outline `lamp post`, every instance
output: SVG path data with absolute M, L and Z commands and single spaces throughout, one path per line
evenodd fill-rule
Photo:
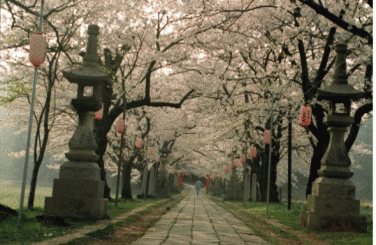
M 335 71 L 333 77 L 333 83 L 327 88 L 318 90 L 318 100 L 329 100 L 329 110 L 324 122 L 328 125 L 328 129 L 330 136 L 329 144 L 325 153 L 321 161 L 321 168 L 317 171 L 319 176 L 313 183 L 312 194 L 308 195 L 307 200 L 307 210 L 300 213 L 300 224 L 307 229 L 311 229 L 329 231 L 344 231 L 367 232 L 367 220 L 366 216 L 360 215 L 360 201 L 355 199 L 355 187 L 350 179 L 354 173 L 349 168 L 351 164 L 344 142 L 344 137 L 347 131 L 347 127 L 353 123 L 354 119 L 350 117 L 351 101 L 364 97 L 364 92 L 358 91 L 348 84 L 346 69 L 346 62 L 347 44 L 340 43 L 335 46 L 337 54 L 335 64 Z
M 291 112 L 292 108 L 291 104 L 289 104 L 288 121 L 288 175 L 287 196 L 288 206 L 288 210 L 291 210 L 291 173 L 292 169 L 291 160 L 291 156 L 292 138 L 292 119 Z
M 34 34 L 31 39 L 30 44 L 30 53 L 29 58 L 30 62 L 34 65 L 34 76 L 32 92 L 31 103 L 29 117 L 29 121 L 27 142 L 25 160 L 23 175 L 23 180 L 21 189 L 21 193 L 17 224 L 18 227 L 20 227 L 21 223 L 23 207 L 24 197 L 25 192 L 27 175 L 28 165 L 29 152 L 31 136 L 32 124 L 32 120 L 34 108 L 35 94 L 36 86 L 36 82 L 38 74 L 38 68 L 43 62 L 45 58 L 46 50 L 46 42 L 45 38 L 41 33 L 42 29 L 42 25 L 44 4 L 44 0 L 42 0 L 41 3 L 39 23 L 38 29 L 38 33 Z M 1 24 L 0 26 L 0 33 L 1 31 Z M 0 8 L 1 6 L 1 0 L 0 2 Z M 0 15 L 1 18 L 1 12 Z
M 271 115 L 270 129 L 268 130 L 264 130 L 266 131 L 265 138 L 265 143 L 269 143 L 269 159 L 268 172 L 268 176 L 267 193 L 267 215 L 269 215 L 268 209 L 269 203 L 270 192 L 270 188 L 271 164 L 272 145 L 272 133 L 271 131 L 273 127 L 273 113 L 274 95 L 274 91 L 272 94 L 271 114 L 270 117 Z
M 126 103 L 125 96 L 124 83 L 123 86 L 123 118 L 121 119 L 119 119 L 117 126 L 117 132 L 121 134 L 121 138 L 120 149 L 119 159 L 118 172 L 116 189 L 115 206 L 117 209 L 118 200 L 119 188 L 120 184 L 121 166 L 123 158 L 122 150 L 124 146 L 124 136 L 126 127 L 125 125 L 124 118 L 125 120 Z

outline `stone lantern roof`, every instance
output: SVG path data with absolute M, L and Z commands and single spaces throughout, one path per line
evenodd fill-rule
M 337 53 L 335 64 L 335 71 L 333 77 L 333 83 L 325 89 L 318 89 L 318 100 L 334 100 L 338 101 L 349 100 L 356 100 L 364 97 L 365 93 L 361 91 L 357 90 L 352 86 L 348 84 L 347 74 L 346 69 L 346 61 L 347 43 L 338 43 L 335 48 Z
M 69 82 L 74 83 L 85 86 L 90 86 L 101 85 L 104 83 L 110 83 L 111 79 L 110 75 L 101 70 L 100 70 L 98 62 L 99 61 L 99 57 L 97 53 L 97 37 L 99 33 L 99 26 L 91 24 L 88 28 L 88 32 L 89 36 L 88 41 L 86 53 L 84 58 L 82 67 L 77 68 L 70 71 L 63 71 L 63 76 L 68 79 Z

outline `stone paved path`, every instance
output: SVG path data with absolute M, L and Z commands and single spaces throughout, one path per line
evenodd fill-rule
M 83 237 L 87 234 L 94 231 L 104 229 L 111 224 L 113 224 L 120 221 L 125 219 L 130 216 L 146 209 L 150 206 L 155 204 L 156 203 L 151 203 L 134 209 L 126 213 L 120 215 L 116 217 L 112 220 L 100 220 L 96 222 L 92 225 L 85 226 L 78 229 L 74 232 L 63 236 L 57 237 L 50 239 L 38 243 L 34 243 L 31 245 L 53 245 L 64 244 L 78 238 L 82 238 Z M 160 202 L 164 200 L 161 200 L 157 202 Z
M 181 201 L 178 205 L 162 216 L 160 220 L 156 223 L 154 227 L 149 228 L 143 237 L 132 243 L 132 245 L 196 245 L 218 244 L 225 245 L 233 244 L 237 245 L 244 244 L 269 244 L 259 237 L 241 221 L 202 194 L 196 196 L 193 189 L 190 195 Z

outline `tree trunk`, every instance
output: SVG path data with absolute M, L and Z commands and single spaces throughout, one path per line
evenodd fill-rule
M 106 173 L 105 171 L 103 157 L 107 147 L 107 136 L 101 137 L 102 136 L 98 133 L 97 141 L 98 147 L 96 153 L 99 157 L 99 159 L 97 162 L 97 163 L 101 170 L 100 172 L 101 176 L 101 180 L 104 181 L 105 185 L 104 186 L 104 198 L 108 198 L 110 200 L 112 199 L 110 195 L 110 191 L 111 191 L 107 183 L 106 178 Z
M 260 183 L 261 201 L 266 203 L 267 199 L 268 180 L 269 160 L 269 145 L 266 145 L 265 150 L 264 159 L 261 170 Z M 272 151 L 271 165 L 270 184 L 270 189 L 269 202 L 279 202 L 279 198 L 278 195 L 279 195 L 276 184 L 275 184 L 277 176 L 277 165 L 279 161 L 279 153 L 274 155 Z M 274 140 L 272 144 L 275 144 Z M 275 150 L 274 146 L 272 150 Z
M 268 147 L 266 144 L 265 146 L 266 149 L 262 157 L 260 169 L 260 172 L 257 177 L 260 186 L 260 190 L 261 200 L 262 202 L 266 202 L 267 196 L 266 197 L 267 189 L 268 171 Z
M 318 142 L 316 147 L 314 150 L 313 155 L 311 159 L 310 170 L 310 172 L 307 185 L 306 193 L 306 197 L 310 194 L 312 193 L 312 183 L 319 177 L 317 171 L 318 170 L 321 168 L 321 160 L 325 152 L 327 147 L 327 143 L 325 144 L 321 143 L 323 142 Z
M 122 184 L 122 188 L 121 195 L 122 199 L 132 199 L 131 182 L 131 178 L 132 162 L 128 160 L 123 168 L 122 175 L 123 173 Z
M 279 194 L 278 189 L 276 184 L 277 176 L 277 165 L 279 161 L 279 156 L 279 152 L 277 152 L 278 155 L 273 154 L 275 152 L 272 152 L 272 159 L 271 167 L 270 186 L 270 191 L 269 202 L 280 202 L 279 198 Z
M 34 165 L 30 186 L 28 202 L 28 209 L 32 209 L 34 205 L 35 194 L 37 181 L 39 169 L 41 165 L 41 161 L 37 161 Z

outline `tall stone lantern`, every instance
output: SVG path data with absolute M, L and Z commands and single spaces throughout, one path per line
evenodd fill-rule
M 90 25 L 87 32 L 89 35 L 86 53 L 84 58 L 82 67 L 77 68 L 70 71 L 63 71 L 63 75 L 69 82 L 78 84 L 77 98 L 71 100 L 71 102 L 79 117 L 78 126 L 68 144 L 69 152 L 64 154 L 69 161 L 64 162 L 60 169 L 59 178 L 54 180 L 52 197 L 46 197 L 44 213 L 50 216 L 71 217 L 89 219 L 99 219 L 104 217 L 107 213 L 108 199 L 103 198 L 104 192 L 104 181 L 101 180 L 100 169 L 96 162 L 100 157 L 96 155 L 97 145 L 93 131 L 95 111 L 98 111 L 101 107 L 100 99 L 102 86 L 111 82 L 110 76 L 104 72 L 100 70 L 98 65 L 99 57 L 97 53 L 97 37 L 99 33 L 99 27 L 96 25 Z M 85 94 L 85 86 L 91 93 Z
M 168 154 L 172 152 L 167 148 L 169 142 L 165 141 L 164 142 L 162 148 L 159 150 L 160 154 L 160 159 L 161 165 L 157 174 L 157 177 L 155 189 L 155 195 L 156 197 L 165 198 L 170 198 L 171 196 L 171 187 L 169 181 L 169 177 L 168 173 L 166 169 L 166 165 L 168 158 Z
M 227 156 L 231 159 L 231 169 L 232 169 L 227 191 L 225 195 L 224 200 L 239 200 L 239 192 L 240 192 L 236 170 L 235 166 L 234 165 L 234 159 L 239 157 L 238 153 L 237 152 L 237 148 L 235 147 L 231 153 Z
M 344 231 L 367 232 L 367 221 L 366 217 L 359 214 L 360 210 L 360 201 L 355 199 L 355 187 L 350 179 L 354 173 L 349 170 L 351 163 L 344 142 L 344 137 L 348 127 L 353 123 L 353 117 L 350 117 L 351 101 L 364 97 L 364 93 L 353 88 L 347 81 L 346 64 L 346 59 L 347 45 L 343 42 L 336 45 L 337 56 L 335 63 L 335 72 L 333 78 L 333 84 L 326 88 L 318 90 L 318 100 L 329 100 L 329 112 L 324 121 L 327 125 L 330 136 L 329 144 L 325 153 L 321 161 L 321 167 L 318 171 L 319 177 L 313 182 L 312 194 L 307 196 L 307 210 L 300 213 L 300 222 L 302 226 L 308 229 L 327 231 Z

